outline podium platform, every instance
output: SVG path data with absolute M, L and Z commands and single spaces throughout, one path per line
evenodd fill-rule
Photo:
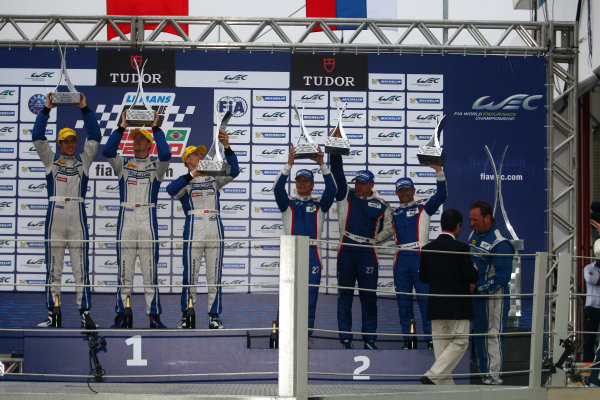
M 138 383 L 144 382 L 253 383 L 277 384 L 278 359 L 278 349 L 250 348 L 253 340 L 247 331 L 198 331 L 172 330 L 159 332 L 152 330 L 134 330 L 104 331 L 100 330 L 98 335 L 106 340 L 106 345 L 97 348 L 97 355 L 103 371 L 103 382 Z M 356 349 L 350 350 L 317 348 L 308 350 L 309 384 L 375 383 L 380 384 L 415 384 L 434 361 L 433 350 L 362 350 L 362 342 L 356 341 Z M 81 382 L 93 377 L 88 336 L 77 332 L 64 332 L 59 329 L 47 329 L 40 332 L 23 332 L 23 376 L 12 375 L 3 377 L 9 380 L 60 381 Z M 469 360 L 466 356 L 461 362 L 455 372 L 466 373 L 469 369 Z M 389 374 L 401 374 L 418 375 L 413 378 L 394 377 Z M 457 379 L 457 384 L 470 382 L 466 379 Z

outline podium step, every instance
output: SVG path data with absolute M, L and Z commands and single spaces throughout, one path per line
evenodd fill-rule
M 248 348 L 249 335 L 242 331 L 231 331 L 200 332 L 181 330 L 158 332 L 152 330 L 105 332 L 91 338 L 81 333 L 63 332 L 58 329 L 49 329 L 42 332 L 24 332 L 24 377 L 9 375 L 4 378 L 41 381 L 87 381 L 98 370 L 104 382 L 134 383 L 139 382 L 259 383 L 272 384 L 277 383 L 279 350 Z M 356 341 L 354 350 L 334 349 L 308 349 L 309 383 L 338 384 L 344 383 L 415 384 L 434 361 L 433 350 L 363 350 L 361 341 Z M 455 372 L 464 373 L 468 371 L 469 361 L 467 356 L 461 362 Z M 90 347 L 95 349 L 100 367 L 96 371 Z M 414 377 L 393 377 L 394 374 L 416 375 Z M 457 383 L 468 383 L 468 379 L 457 379 Z M 102 345 L 102 337 L 106 344 Z

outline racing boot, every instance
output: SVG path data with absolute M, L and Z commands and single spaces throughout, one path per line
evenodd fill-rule
M 149 314 L 149 327 L 152 329 L 167 329 L 167 327 L 161 322 L 159 314 Z
M 123 323 L 124 317 L 123 313 L 117 313 L 114 319 L 114 322 L 112 326 L 111 324 L 111 329 L 115 329 L 124 328 Z
M 219 317 L 219 314 L 209 314 L 210 318 L 209 327 L 209 329 L 224 329 L 224 326 L 222 322 Z
M 343 349 L 351 349 L 355 348 L 353 346 L 352 339 L 348 338 L 345 338 L 341 340 L 342 345 Z
M 38 327 L 43 328 L 52 327 L 52 310 L 49 310 L 48 312 L 48 316 L 46 320 L 36 325 Z
M 369 350 L 376 350 L 378 349 L 373 340 L 369 340 L 364 342 L 364 349 Z
M 81 322 L 81 329 L 90 330 L 94 330 L 98 328 L 98 326 L 93 320 L 89 314 L 89 310 L 80 310 Z

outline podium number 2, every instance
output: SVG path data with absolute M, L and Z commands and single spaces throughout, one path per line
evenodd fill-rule
M 147 360 L 142 358 L 142 339 L 141 335 L 136 335 L 129 338 L 125 341 L 128 346 L 133 346 L 133 358 L 127 360 L 127 366 L 147 366 Z
M 354 370 L 353 375 L 354 373 L 353 380 L 370 380 L 370 376 L 366 375 L 361 375 L 359 374 L 369 368 L 370 364 L 370 359 L 366 356 L 356 356 L 355 358 L 354 356 L 354 361 L 358 363 L 362 363 L 361 365 Z

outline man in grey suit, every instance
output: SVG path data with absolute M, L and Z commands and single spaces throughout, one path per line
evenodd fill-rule
M 419 273 L 420 279 L 425 283 L 429 283 L 429 294 L 460 295 L 468 295 L 474 291 L 478 276 L 476 267 L 472 262 L 469 255 L 469 245 L 455 240 L 462 227 L 462 215 L 456 209 L 448 209 L 443 212 L 441 219 L 442 232 L 438 238 L 422 248 Z M 469 333 L 470 321 L 474 316 L 471 299 L 467 297 L 432 297 L 428 298 L 427 319 L 432 320 L 432 331 L 434 351 L 436 361 L 420 380 L 424 384 L 454 384 L 451 374 L 466 352 L 469 342 L 469 337 L 464 335 Z M 427 250 L 443 251 L 453 253 L 428 252 Z M 436 337 L 438 335 L 453 335 L 457 336 Z

